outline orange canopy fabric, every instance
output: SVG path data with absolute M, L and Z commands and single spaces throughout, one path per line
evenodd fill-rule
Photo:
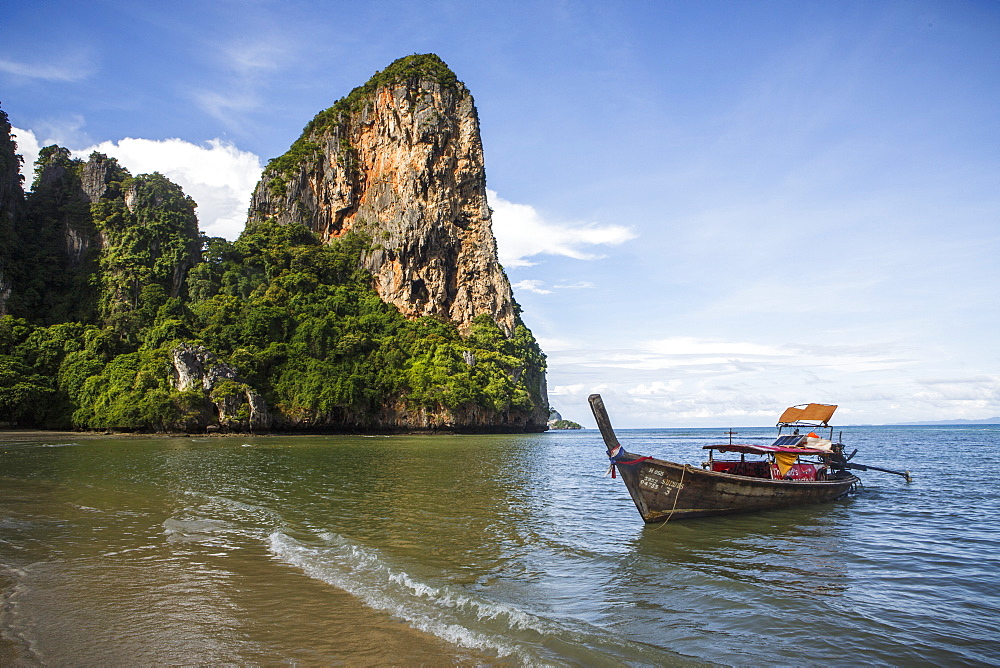
M 812 422 L 825 423 L 832 417 L 838 405 L 830 405 L 809 403 L 788 408 L 784 411 L 779 419 L 778 423 Z

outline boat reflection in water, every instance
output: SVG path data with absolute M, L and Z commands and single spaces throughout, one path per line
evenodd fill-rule
M 703 446 L 708 452 L 708 460 L 700 467 L 637 455 L 627 451 L 618 441 L 600 395 L 594 393 L 588 399 L 602 434 L 611 463 L 610 474 L 619 472 L 644 522 L 653 523 L 697 517 L 777 509 L 831 501 L 850 493 L 861 480 L 848 470 L 878 470 L 910 477 L 908 472 L 897 472 L 849 462 L 855 453 L 845 457 L 843 443 L 832 441 L 833 428 L 827 423 L 838 406 L 819 404 L 807 404 L 787 409 L 778 420 L 778 436 L 770 446 L 733 443 Z M 716 459 L 715 452 L 738 454 L 740 459 Z M 822 437 L 813 430 L 826 431 L 827 437 Z M 810 433 L 800 434 L 801 429 L 808 429 Z

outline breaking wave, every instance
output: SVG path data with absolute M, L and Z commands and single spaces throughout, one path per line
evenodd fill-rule
M 405 621 L 412 627 L 468 649 L 492 651 L 502 657 L 510 657 L 524 663 L 536 663 L 541 660 L 525 649 L 520 642 L 504 636 L 513 630 L 540 636 L 559 630 L 541 618 L 509 606 L 483 600 L 448 587 L 437 587 L 416 580 L 404 571 L 390 567 L 378 550 L 359 546 L 336 534 L 326 533 L 319 535 L 322 544 L 310 547 L 279 530 L 270 535 L 270 549 L 276 557 L 300 569 L 307 575 L 343 590 L 372 608 L 386 612 Z M 477 628 L 470 628 L 469 621 L 474 621 Z
M 502 602 L 492 601 L 454 585 L 435 585 L 421 580 L 393 565 L 376 549 L 359 545 L 336 533 L 319 533 L 317 544 L 307 544 L 277 529 L 269 536 L 270 550 L 275 557 L 301 570 L 308 576 L 343 590 L 371 608 L 385 612 L 404 621 L 413 628 L 467 649 L 490 653 L 522 665 L 538 665 L 574 663 L 582 665 L 674 665 L 691 663 L 680 656 L 585 623 L 568 620 L 555 621 Z

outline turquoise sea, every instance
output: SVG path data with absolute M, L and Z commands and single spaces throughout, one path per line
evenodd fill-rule
M 288 664 L 720 665 L 995 665 L 1000 663 L 1000 491 L 1000 426 L 843 428 L 847 449 L 859 448 L 854 461 L 913 472 L 914 482 L 877 472 L 861 473 L 865 486 L 853 497 L 808 508 L 644 526 L 620 481 L 605 477 L 607 459 L 597 430 L 494 436 L 100 437 L 65 435 L 0 435 L 0 665 Z M 618 430 L 629 451 L 690 463 L 702 461 L 701 445 L 724 440 L 723 429 Z M 773 430 L 738 428 L 740 441 L 768 442 Z

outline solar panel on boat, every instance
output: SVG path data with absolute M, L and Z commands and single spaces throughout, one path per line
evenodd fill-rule
M 800 435 L 782 435 L 776 439 L 772 445 L 774 446 L 793 447 L 797 446 L 804 437 Z

